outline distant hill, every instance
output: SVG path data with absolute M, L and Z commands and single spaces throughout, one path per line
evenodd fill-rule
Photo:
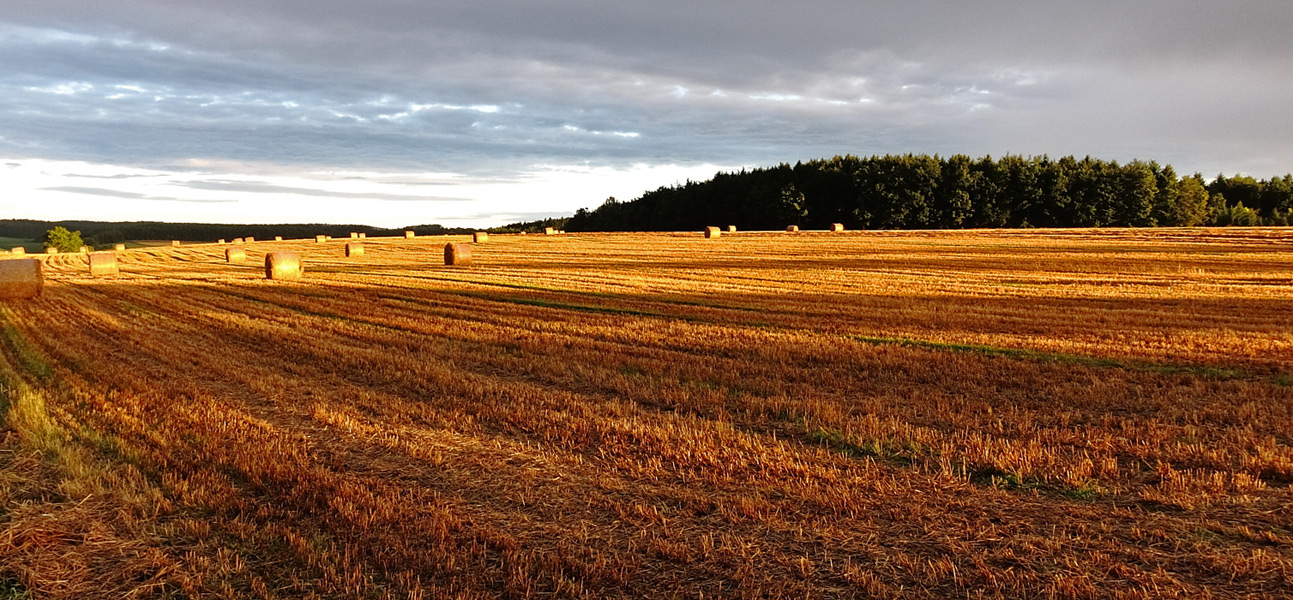
M 17 219 L 0 220 L 0 247 L 7 248 L 24 245 L 30 250 L 38 250 L 41 246 L 35 241 L 42 238 L 45 232 L 57 226 L 80 232 L 88 245 L 99 247 L 130 241 L 149 240 L 178 240 L 188 242 L 212 242 L 250 236 L 260 239 L 270 239 L 280 235 L 289 239 L 311 238 L 319 234 L 346 238 L 350 232 L 362 232 L 371 237 L 402 235 L 403 231 L 411 230 L 420 235 L 451 235 L 468 234 L 481 229 L 477 228 L 445 227 L 438 224 L 424 224 L 391 229 L 362 225 L 308 224 L 226 224 L 178 223 L 145 221 L 125 222 L 79 221 L 52 221 Z M 495 233 L 542 232 L 545 227 L 564 228 L 568 217 L 514 223 L 485 230 Z
M 442 235 L 471 233 L 475 228 L 450 228 L 435 224 L 390 229 L 361 225 L 312 224 L 214 224 L 151 222 L 52 221 L 9 219 L 0 221 L 0 238 L 12 238 L 8 246 L 19 245 L 18 240 L 38 240 L 52 227 L 61 226 L 72 231 L 80 231 L 88 245 L 101 246 L 133 240 L 179 240 L 189 242 L 214 242 L 218 240 L 251 236 L 260 239 L 270 239 L 280 235 L 286 238 L 309 238 L 320 234 L 346 238 L 350 232 L 362 232 L 372 237 L 400 235 L 404 230 L 411 230 L 421 235 Z
M 1128 163 L 1070 156 L 1060 158 L 1015 156 L 972 158 L 967 156 L 889 155 L 866 158 L 847 156 L 716 175 L 713 179 L 659 188 L 625 203 L 611 198 L 594 210 L 581 209 L 567 222 L 568 231 L 696 231 L 706 226 L 734 225 L 743 230 L 779 230 L 791 225 L 820 230 L 838 222 L 850 229 L 924 229 L 1068 227 L 1136 227 L 1214 225 L 1289 225 L 1293 220 L 1293 175 L 1260 180 L 1245 176 L 1217 177 L 1208 183 L 1200 174 L 1179 177 L 1170 165 L 1139 161 Z

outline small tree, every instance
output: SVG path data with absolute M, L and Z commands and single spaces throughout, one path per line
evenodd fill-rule
M 791 183 L 782 188 L 779 195 L 777 207 L 783 219 L 790 219 L 795 225 L 801 225 L 803 220 L 808 214 L 806 197 L 795 188 L 794 184 Z
M 1245 207 L 1241 201 L 1233 206 L 1228 207 L 1220 212 L 1216 217 L 1215 224 L 1221 226 L 1258 226 L 1262 224 L 1261 219 L 1255 210 Z
M 1184 226 L 1193 226 L 1205 223 L 1209 220 L 1209 194 L 1206 188 L 1201 175 L 1197 174 L 1181 179 L 1171 209 L 1172 217 L 1162 224 Z
M 1265 221 L 1265 225 L 1280 226 L 1288 226 L 1293 225 L 1293 208 L 1284 211 L 1276 210 L 1273 211 L 1271 217 Z
M 79 252 L 81 247 L 86 245 L 83 240 L 79 231 L 72 232 L 61 226 L 56 226 L 45 233 L 42 241 L 46 247 L 53 247 L 64 253 L 72 253 Z

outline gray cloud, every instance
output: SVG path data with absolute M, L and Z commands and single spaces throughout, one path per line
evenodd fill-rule
M 60 174 L 60 176 L 67 178 L 94 179 L 122 180 L 127 179 L 156 178 L 161 176 L 159 175 L 125 174 L 103 175 L 97 175 L 69 173 L 70 174 Z M 11 166 L 17 167 L 21 165 L 15 164 Z
M 538 163 L 623 167 L 635 164 L 764 164 L 848 153 L 1086 154 L 1123 160 L 1139 157 L 1172 162 L 1184 171 L 1248 171 L 1263 177 L 1293 169 L 1293 122 L 1285 116 L 1293 82 L 1281 75 L 1293 68 L 1293 6 L 1284 0 L 1040 3 L 1021 0 L 966 3 L 828 0 L 800 3 L 738 1 L 615 3 L 573 0 L 460 3 L 385 0 L 358 4 L 350 0 L 126 0 L 109 4 L 84 0 L 18 0 L 0 10 L 0 154 L 172 167 L 189 158 L 262 161 L 313 167 L 454 172 L 480 179 L 509 179 Z
M 471 199 L 454 197 L 409 195 L 382 193 L 350 193 L 316 189 L 285 186 L 253 182 L 211 180 L 188 182 L 181 185 L 186 188 L 214 191 L 223 191 L 247 193 L 276 193 L 332 198 L 408 202 L 470 202 Z
M 150 195 L 113 189 L 73 186 L 53 186 L 40 189 L 51 191 L 55 191 L 86 195 L 110 197 L 137 200 L 195 203 L 225 203 L 238 202 L 233 199 L 197 199 Z

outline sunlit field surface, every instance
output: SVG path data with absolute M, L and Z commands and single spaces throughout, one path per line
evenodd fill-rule
M 91 279 L 81 254 L 50 257 L 41 299 L 0 303 L 4 331 L 0 367 L 9 414 L 0 452 L 0 597 L 711 598 L 1267 598 L 1293 595 L 1293 231 L 1274 229 L 931 232 L 668 234 L 497 235 L 473 248 L 474 267 L 445 267 L 442 245 L 467 238 L 366 239 L 364 256 L 345 258 L 341 241 L 251 242 L 246 264 L 227 264 L 218 244 L 147 248 L 119 253 L 121 276 Z M 300 251 L 307 271 L 299 284 L 264 280 L 263 256 L 271 250 Z

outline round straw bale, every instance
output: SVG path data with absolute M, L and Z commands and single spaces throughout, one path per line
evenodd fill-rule
M 274 241 L 279 242 L 283 241 L 283 237 L 281 236 L 275 236 Z
M 845 231 L 843 223 L 833 223 L 831 226 L 830 231 L 835 232 L 841 232 Z
M 25 255 L 26 253 L 25 247 L 19 246 L 11 249 L 11 254 L 16 255 Z
M 358 234 L 358 238 L 361 239 L 366 239 L 366 234 L 365 232 L 361 232 L 359 233 Z
M 791 225 L 786 228 L 787 233 L 788 232 L 798 232 L 800 228 L 796 225 Z
M 265 262 L 266 279 L 289 281 L 300 281 L 304 270 L 299 254 L 294 252 L 271 252 L 266 255 Z
M 250 243 L 255 242 L 255 238 L 251 236 L 247 236 L 243 239 L 246 243 Z
M 444 251 L 444 255 L 445 265 L 458 266 L 470 266 L 472 263 L 472 245 L 464 243 L 446 243 Z
M 226 242 L 225 238 L 219 238 L 217 241 L 218 244 L 225 244 Z
M 555 228 L 551 227 L 545 227 L 544 231 L 545 235 L 554 235 L 557 233 L 556 232 Z
M 357 239 L 360 237 L 359 236 L 358 232 L 350 232 L 350 238 L 353 239 Z
M 473 242 L 478 243 L 488 242 L 489 238 L 489 232 L 480 231 L 473 233 Z
M 52 255 L 57 254 L 59 253 L 59 249 L 55 247 L 46 247 L 45 251 L 46 253 Z
M 413 231 L 407 230 L 403 232 L 406 239 L 410 239 L 415 237 L 415 232 Z
M 36 259 L 13 259 L 0 261 L 0 298 L 32 298 L 40 295 L 43 285 L 43 275 L 41 261 Z
M 115 275 L 119 274 L 115 252 L 96 252 L 89 254 L 88 259 L 90 275 L 95 277 Z
M 125 251 L 126 249 L 126 245 L 122 243 L 119 243 L 114 245 L 114 251 Z
M 180 246 L 180 241 L 178 240 L 172 240 L 170 245 L 173 246 Z
M 357 242 L 345 243 L 345 256 L 348 257 L 360 256 L 364 255 L 364 248 L 362 244 Z
M 244 243 L 244 242 L 243 238 L 234 238 L 232 241 L 233 244 L 240 244 Z
M 327 236 L 323 235 L 316 235 L 315 239 L 316 243 L 323 243 L 327 241 Z
M 730 233 L 734 233 L 737 231 L 737 227 L 734 225 L 729 225 L 726 230 Z
M 237 263 L 245 261 L 246 255 L 244 249 L 237 247 L 229 247 L 225 249 L 225 258 L 228 263 Z
M 704 237 L 708 239 L 709 238 L 717 238 L 721 237 L 721 232 L 719 228 L 715 226 L 706 226 L 704 233 Z

